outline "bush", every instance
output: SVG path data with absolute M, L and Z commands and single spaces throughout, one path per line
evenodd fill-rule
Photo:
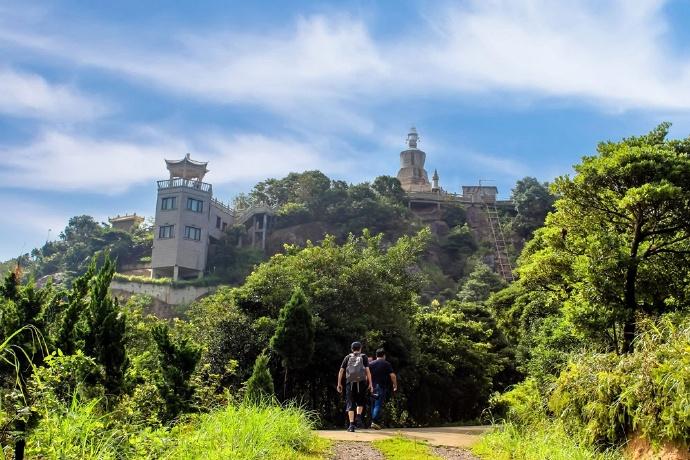
M 46 356 L 44 366 L 36 368 L 29 386 L 31 397 L 37 402 L 33 405 L 43 414 L 52 412 L 64 404 L 68 404 L 76 397 L 91 399 L 99 398 L 104 396 L 104 390 L 102 386 L 96 383 L 104 380 L 104 369 L 92 358 L 85 356 L 81 350 L 77 351 L 74 355 L 65 355 L 59 350 Z
M 246 383 L 245 395 L 245 399 L 249 402 L 259 403 L 274 398 L 274 387 L 273 380 L 270 373 L 268 365 L 268 356 L 265 354 L 261 354 L 256 360 L 254 366 L 252 375 Z
M 299 203 L 287 203 L 281 206 L 277 214 L 278 218 L 274 228 L 285 228 L 290 226 L 302 224 L 310 221 L 312 218 L 311 212 L 306 205 Z
M 567 434 L 560 422 L 553 423 L 547 420 L 542 420 L 541 422 L 525 427 L 509 422 L 483 436 L 478 444 L 473 447 L 473 452 L 484 459 L 497 460 L 511 460 L 515 459 L 526 460 L 623 460 L 622 454 L 616 450 L 605 452 L 598 452 L 586 444 L 578 442 Z
M 637 430 L 649 440 L 659 442 L 678 442 L 686 444 L 690 441 L 690 374 L 687 370 L 690 365 L 690 318 L 679 322 L 675 315 L 662 318 L 659 322 L 645 321 L 642 326 L 643 331 L 637 341 L 636 352 L 620 356 L 613 354 L 586 354 L 573 358 L 567 369 L 560 375 L 548 405 L 554 413 L 562 419 L 571 433 L 582 432 L 589 442 L 618 445 L 625 442 L 626 436 Z
M 544 399 L 538 387 L 537 382 L 533 379 L 529 378 L 524 381 L 516 385 L 509 391 L 502 394 L 498 394 L 491 398 L 491 408 L 495 415 L 504 415 L 507 421 L 515 423 L 519 425 L 531 425 L 545 419 L 547 415 L 547 410 Z

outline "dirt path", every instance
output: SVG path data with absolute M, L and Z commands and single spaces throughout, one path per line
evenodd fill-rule
M 472 427 L 453 427 L 402 429 L 388 429 L 379 431 L 362 429 L 353 433 L 342 430 L 323 430 L 317 432 L 319 436 L 336 441 L 334 445 L 333 454 L 329 460 L 344 460 L 348 459 L 367 460 L 384 460 L 382 454 L 371 445 L 372 441 L 385 439 L 400 435 L 407 438 L 419 440 L 427 442 L 435 455 L 447 460 L 479 460 L 469 450 L 479 439 L 480 435 L 490 427 L 484 426 L 474 426 Z
M 341 441 L 334 444 L 333 455 L 329 458 L 332 460 L 385 460 L 382 454 L 378 450 L 374 449 L 370 442 Z
M 319 436 L 336 441 L 358 441 L 370 442 L 376 440 L 385 439 L 401 435 L 408 438 L 422 440 L 427 442 L 432 446 L 441 446 L 468 449 L 472 447 L 479 439 L 480 435 L 491 427 L 485 426 L 471 426 L 469 427 L 448 427 L 426 428 L 398 429 L 386 429 L 377 431 L 364 429 L 351 433 L 344 430 L 324 430 L 316 432 Z
M 440 447 L 432 447 L 431 449 L 434 454 L 446 460 L 480 460 L 470 452 L 466 450 L 459 449 L 439 446 Z

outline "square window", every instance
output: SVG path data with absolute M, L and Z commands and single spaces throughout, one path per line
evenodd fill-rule
M 159 239 L 166 239 L 173 238 L 174 236 L 174 225 L 165 225 L 159 227 Z
M 188 196 L 187 203 L 187 209 L 192 211 L 195 212 L 199 212 L 199 213 L 203 211 L 203 201 L 189 197 Z
M 185 229 L 185 239 L 189 239 L 199 241 L 201 238 L 201 229 L 199 228 L 194 227 L 190 226 L 186 226 Z
M 176 209 L 176 197 L 166 197 L 161 199 L 161 210 L 171 210 Z

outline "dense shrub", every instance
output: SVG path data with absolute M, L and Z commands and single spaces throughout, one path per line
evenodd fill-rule
M 623 460 L 622 454 L 616 450 L 600 452 L 585 444 L 579 442 L 567 433 L 560 422 L 543 419 L 539 422 L 526 426 L 510 422 L 496 428 L 482 437 L 479 443 L 473 447 L 473 451 L 482 458 L 489 460 L 546 460 Z
M 635 430 L 652 441 L 690 443 L 690 320 L 686 320 L 677 326 L 677 316 L 663 318 L 658 322 L 644 322 L 645 331 L 638 339 L 635 352 L 621 356 L 613 354 L 586 354 L 574 357 L 568 367 L 559 377 L 549 401 L 549 407 L 564 423 L 570 432 L 582 432 L 590 443 L 621 444 Z
M 690 319 L 675 314 L 663 317 L 657 321 L 647 320 L 640 323 L 642 331 L 635 344 L 635 352 L 627 354 L 585 352 L 571 355 L 568 365 L 551 384 L 540 385 L 536 379 L 529 378 L 505 393 L 492 398 L 493 415 L 502 415 L 512 426 L 508 433 L 493 436 L 495 441 L 505 442 L 516 437 L 526 436 L 532 431 L 552 425 L 557 426 L 561 436 L 565 436 L 587 449 L 616 449 L 625 444 L 633 434 L 640 434 L 653 443 L 676 443 L 687 446 L 690 441 L 690 347 Z

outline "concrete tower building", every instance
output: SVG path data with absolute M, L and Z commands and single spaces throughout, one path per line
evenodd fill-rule
M 152 257 L 152 274 L 154 278 L 169 277 L 174 279 L 198 277 L 202 275 L 206 264 L 208 244 L 208 228 L 212 188 L 211 184 L 201 182 L 208 171 L 206 162 L 193 161 L 188 153 L 182 160 L 165 160 L 170 176 L 169 180 L 157 181 L 158 189 Z
M 274 210 L 263 204 L 252 204 L 248 209 L 236 210 L 214 198 L 211 184 L 203 182 L 204 177 L 208 171 L 206 162 L 193 161 L 188 153 L 182 160 L 165 160 L 170 175 L 168 180 L 157 180 L 158 192 L 156 206 L 152 262 L 152 278 L 170 277 L 176 280 L 201 277 L 207 269 L 213 270 L 214 267 L 207 267 L 209 246 L 221 238 L 226 230 L 234 225 L 244 225 L 246 229 L 247 244 L 265 249 L 269 220 L 274 214 Z
M 428 176 L 424 166 L 426 158 L 426 153 L 418 148 L 419 135 L 413 126 L 407 136 L 407 142 L 408 148 L 400 153 L 400 169 L 397 175 L 403 189 L 407 192 L 431 192 L 432 186 L 428 179 Z

